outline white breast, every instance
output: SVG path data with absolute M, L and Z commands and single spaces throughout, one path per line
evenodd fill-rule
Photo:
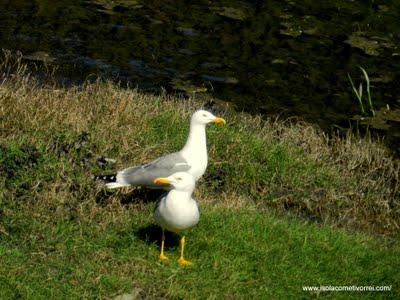
M 188 162 L 191 167 L 188 171 L 195 179 L 196 181 L 200 179 L 202 177 L 206 170 L 208 161 L 207 152 L 205 151 L 193 151 L 189 156 L 187 153 L 185 158 Z
M 190 197 L 183 197 L 177 192 L 173 190 L 165 197 L 161 201 L 156 209 L 154 213 L 154 218 L 157 223 L 163 228 L 176 233 L 190 228 L 194 226 L 198 223 L 200 214 L 196 201 Z

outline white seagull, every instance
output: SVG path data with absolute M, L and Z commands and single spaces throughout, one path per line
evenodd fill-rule
M 154 220 L 162 229 L 162 234 L 161 249 L 159 259 L 162 261 L 168 260 L 164 253 L 164 242 L 165 240 L 164 229 L 178 234 L 193 227 L 198 223 L 200 215 L 198 204 L 192 197 L 192 194 L 195 187 L 195 181 L 192 175 L 186 172 L 178 172 L 166 178 L 162 177 L 154 179 L 154 183 L 158 185 L 165 184 L 170 185 L 172 188 L 167 195 L 161 197 L 155 208 L 153 216 Z M 183 234 L 180 240 L 180 257 L 177 262 L 182 266 L 186 266 L 192 263 L 184 258 L 184 253 L 185 237 Z
M 204 110 L 198 110 L 191 116 L 189 136 L 186 143 L 182 150 L 161 157 L 147 164 L 140 165 L 124 169 L 112 175 L 100 175 L 94 176 L 94 180 L 100 180 L 105 181 L 108 188 L 116 188 L 130 186 L 141 186 L 153 188 L 158 187 L 153 181 L 159 177 L 167 177 L 177 172 L 186 172 L 192 175 L 196 181 L 202 177 L 207 167 L 208 160 L 206 140 L 206 133 L 205 129 L 206 125 L 211 123 L 222 124 L 226 123 L 223 118 L 214 116 L 212 113 Z

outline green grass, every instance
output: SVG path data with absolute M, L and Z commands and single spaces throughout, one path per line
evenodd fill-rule
M 152 223 L 151 216 L 156 195 L 141 190 L 127 189 L 108 192 L 91 180 L 91 175 L 110 172 L 132 165 L 149 161 L 165 153 L 178 150 L 185 142 L 191 113 L 202 105 L 198 101 L 147 95 L 106 82 L 89 83 L 77 88 L 60 89 L 54 86 L 40 85 L 22 74 L 15 74 L 0 85 L 1 128 L 0 133 L 0 299 L 111 299 L 117 295 L 133 292 L 144 298 L 184 299 L 313 298 L 319 295 L 314 292 L 302 292 L 303 285 L 392 285 L 392 292 L 361 293 L 365 297 L 399 297 L 399 222 L 400 216 L 398 164 L 380 143 L 352 135 L 327 137 L 309 124 L 266 119 L 229 111 L 224 112 L 226 127 L 211 126 L 207 128 L 209 151 L 209 164 L 206 175 L 196 188 L 194 197 L 201 202 L 202 212 L 200 224 L 188 234 L 187 257 L 195 262 L 191 268 L 181 268 L 176 261 L 178 257 L 177 237 L 168 237 L 167 254 L 171 260 L 169 264 L 158 263 L 160 231 Z M 320 296 L 330 298 L 360 298 L 360 292 L 324 292 Z M 116 158 L 117 163 L 104 163 L 104 157 Z
M 357 90 L 349 73 L 347 74 L 349 82 L 350 82 L 353 92 L 359 103 L 362 114 L 365 115 L 371 114 L 373 118 L 374 116 L 375 118 L 375 111 L 373 107 L 371 96 L 370 87 L 370 82 L 369 77 L 365 69 L 361 67 L 359 67 L 363 74 L 366 84 L 367 101 L 366 99 L 365 102 L 368 103 L 369 107 L 368 113 L 364 108 L 363 91 L 363 84 L 361 83 L 360 82 L 359 89 Z
M 167 253 L 171 263 L 165 264 L 158 262 L 158 244 L 155 239 L 159 234 L 151 225 L 152 204 L 147 204 L 139 209 L 131 206 L 119 207 L 124 216 L 122 220 L 109 221 L 107 226 L 99 228 L 96 222 L 57 221 L 44 225 L 38 218 L 27 222 L 23 220 L 13 220 L 14 224 L 22 222 L 25 229 L 18 237 L 11 234 L 1 240 L 2 267 L 0 271 L 1 298 L 59 299 L 108 297 L 136 289 L 145 297 L 192 298 L 267 298 L 310 297 L 316 294 L 302 291 L 304 285 L 392 285 L 392 292 L 377 293 L 365 292 L 363 296 L 373 298 L 379 295 L 383 298 L 398 295 L 400 248 L 369 236 L 362 234 L 301 223 L 293 219 L 281 218 L 249 209 L 231 210 L 206 206 L 203 210 L 202 219 L 198 226 L 188 234 L 187 255 L 194 263 L 193 267 L 183 268 L 177 264 L 178 250 L 176 239 L 167 238 Z M 341 292 L 342 297 L 358 299 L 360 294 L 356 292 Z M 335 292 L 325 292 L 320 295 L 335 298 Z

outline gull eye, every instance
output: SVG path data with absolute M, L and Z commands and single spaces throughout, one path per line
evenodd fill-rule
M 175 178 L 179 181 L 183 179 L 180 177 Z
M 207 115 L 205 114 L 201 115 L 204 117 L 207 117 Z

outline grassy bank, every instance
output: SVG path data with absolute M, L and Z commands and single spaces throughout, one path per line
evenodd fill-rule
M 288 295 L 307 297 L 318 294 L 302 291 L 302 285 L 393 285 L 390 293 L 363 293 L 363 296 L 398 296 L 400 247 L 398 241 L 400 208 L 399 199 L 399 166 L 379 143 L 353 136 L 328 138 L 310 125 L 299 122 L 268 120 L 227 111 L 224 116 L 229 124 L 224 128 L 212 126 L 207 129 L 210 160 L 207 176 L 201 181 L 195 193 L 203 212 L 200 224 L 188 237 L 188 257 L 193 259 L 194 267 L 182 269 L 173 261 L 166 266 L 157 262 L 159 232 L 151 223 L 154 194 L 130 189 L 108 192 L 90 180 L 92 174 L 103 173 L 150 160 L 162 154 L 179 149 L 185 142 L 190 114 L 202 105 L 196 101 L 146 95 L 108 83 L 97 82 L 66 89 L 40 85 L 25 75 L 21 69 L 14 77 L 8 70 L 0 87 L 1 127 L 0 162 L 1 187 L 0 218 L 0 298 L 111 298 L 118 294 L 134 292 L 143 297 L 208 298 L 282 297 Z M 177 255 L 177 241 L 172 236 L 168 253 L 171 258 Z M 116 163 L 107 162 L 106 157 L 117 159 Z M 356 298 L 360 295 L 353 292 L 345 295 Z M 329 298 L 338 294 L 321 293 Z

